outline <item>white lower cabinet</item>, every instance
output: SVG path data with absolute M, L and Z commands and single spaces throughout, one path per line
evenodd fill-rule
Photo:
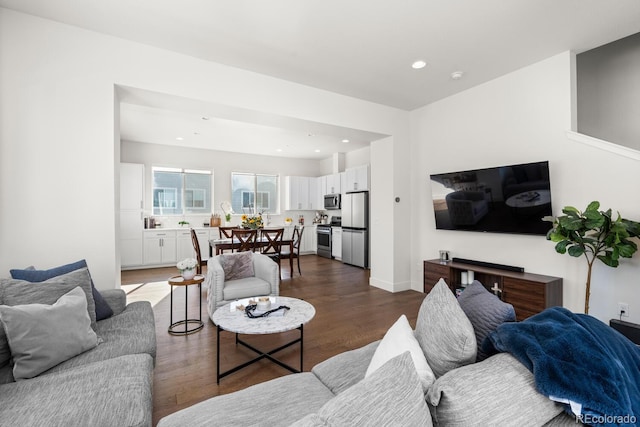
M 157 265 L 175 263 L 177 262 L 177 252 L 176 231 L 163 231 L 153 230 L 153 231 L 144 231 L 144 265 Z
M 177 230 L 177 260 L 179 261 L 188 258 L 196 258 L 195 250 L 194 249 L 190 230 Z M 218 238 L 218 228 L 212 228 L 211 230 L 207 229 L 195 229 L 200 249 L 201 258 L 206 261 L 209 257 L 209 238 Z M 210 231 L 213 237 L 210 237 Z
M 338 227 L 332 227 L 332 257 L 338 259 L 342 259 L 342 229 Z
M 317 253 L 317 236 L 316 231 L 317 227 L 314 225 L 309 226 L 305 226 L 300 246 L 300 254 L 313 254 Z

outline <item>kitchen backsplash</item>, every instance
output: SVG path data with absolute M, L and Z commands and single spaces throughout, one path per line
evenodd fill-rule
M 340 210 L 325 211 L 285 211 L 284 213 L 276 215 L 263 215 L 263 223 L 267 226 L 279 226 L 284 225 L 285 218 L 291 218 L 294 224 L 298 224 L 300 215 L 303 215 L 305 225 L 313 225 L 316 217 L 316 212 L 318 212 L 322 215 L 327 215 L 329 221 L 332 216 L 340 216 Z M 151 216 L 155 219 L 156 224 L 156 228 L 170 228 L 193 227 L 203 227 L 205 223 L 209 224 L 211 217 L 210 213 L 206 215 L 162 216 L 162 215 Z M 232 215 L 231 221 L 231 225 L 235 226 L 241 224 L 241 215 Z M 186 221 L 189 225 L 180 226 L 179 222 Z M 224 225 L 224 218 L 221 218 L 221 225 Z

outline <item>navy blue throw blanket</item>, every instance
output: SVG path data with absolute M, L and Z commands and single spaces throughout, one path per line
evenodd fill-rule
M 484 340 L 483 349 L 486 353 L 509 352 L 533 373 L 538 391 L 544 395 L 565 399 L 582 404 L 582 421 L 586 424 L 601 426 L 627 426 L 640 424 L 640 348 L 617 331 L 593 317 L 583 314 L 577 314 L 560 307 L 552 307 L 521 322 L 502 324 Z M 570 405 L 565 405 L 565 410 L 571 414 Z

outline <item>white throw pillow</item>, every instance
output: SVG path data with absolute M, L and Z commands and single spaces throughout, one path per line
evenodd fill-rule
M 365 378 L 369 376 L 388 361 L 404 352 L 409 351 L 424 392 L 426 392 L 435 380 L 435 376 L 427 361 L 423 352 L 405 315 L 402 315 L 386 333 L 376 350 L 366 371 Z

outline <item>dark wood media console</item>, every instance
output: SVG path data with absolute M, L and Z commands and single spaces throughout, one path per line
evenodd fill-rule
M 480 281 L 490 292 L 496 283 L 499 290 L 498 295 L 503 301 L 513 305 L 516 313 L 517 320 L 523 320 L 549 307 L 556 306 L 562 306 L 563 300 L 563 282 L 562 278 L 529 273 L 515 272 L 493 268 L 487 268 L 479 266 L 450 261 L 443 264 L 440 260 L 425 260 L 424 265 L 424 292 L 428 293 L 433 288 L 440 278 L 444 279 L 454 293 L 456 288 L 461 288 L 461 272 L 474 271 L 474 279 Z

